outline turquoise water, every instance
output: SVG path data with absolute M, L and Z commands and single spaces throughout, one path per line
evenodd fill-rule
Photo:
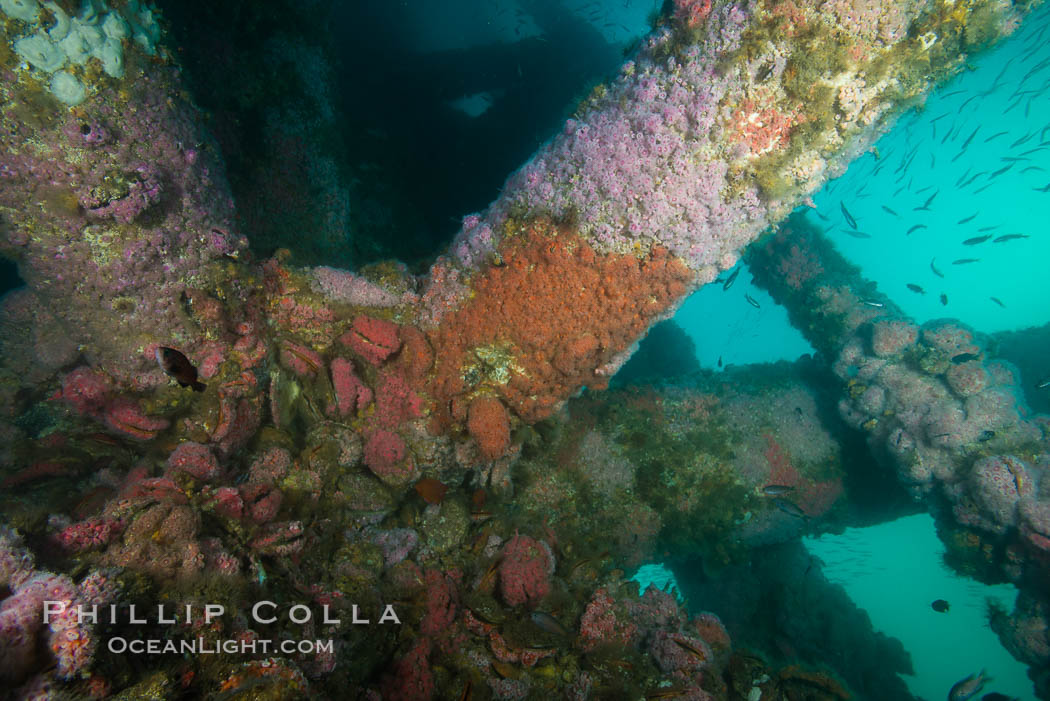
M 985 599 L 992 598 L 1010 611 L 1017 591 L 1012 585 L 987 586 L 955 574 L 941 563 L 944 547 L 936 535 L 932 518 L 924 513 L 871 527 L 846 529 L 845 534 L 803 538 L 806 548 L 824 562 L 824 574 L 829 580 L 843 586 L 851 599 L 868 613 L 876 630 L 899 639 L 911 656 L 916 675 L 903 677 L 914 695 L 932 701 L 945 698 L 953 683 L 983 668 L 995 679 L 984 691 L 997 691 L 1029 701 L 1036 701 L 1024 667 L 1003 648 L 985 621 Z M 939 598 L 950 602 L 948 613 L 936 613 L 930 604 Z
M 767 293 L 751 284 L 746 265 L 739 263 L 741 271 L 733 285 L 728 291 L 724 291 L 722 285 L 712 284 L 702 288 L 687 299 L 673 318 L 692 339 L 697 349 L 697 357 L 702 367 L 715 370 L 721 357 L 723 370 L 729 364 L 739 365 L 780 360 L 794 360 L 807 353 L 813 353 L 813 348 L 790 323 L 785 309 L 775 303 Z M 747 301 L 745 294 L 749 295 L 760 305 L 757 309 Z
M 1045 7 L 1013 37 L 932 96 L 922 111 L 903 118 L 898 126 L 876 144 L 880 158 L 870 154 L 854 161 L 846 173 L 813 198 L 826 223 L 813 213 L 808 216 L 826 226 L 842 252 L 899 304 L 903 311 L 921 322 L 950 315 L 986 333 L 1046 323 L 1050 292 L 1045 277 L 1050 248 L 1046 214 L 1050 209 L 1050 192 L 1041 192 L 1050 182 L 1050 146 L 1041 146 L 1050 136 L 1050 64 L 1026 76 L 1050 56 L 1050 44 L 1035 41 L 1050 19 Z M 870 239 L 852 238 L 838 206 L 844 204 Z M 1030 238 L 994 243 L 996 237 L 1020 233 Z M 916 294 L 905 287 L 909 283 L 920 285 L 926 294 Z M 988 241 L 966 246 L 964 241 L 990 235 Z M 954 260 L 976 258 L 980 263 L 953 265 Z M 906 156 L 914 160 L 901 173 L 896 172 Z M 929 210 L 915 211 L 936 193 Z M 945 277 L 939 278 L 930 267 L 932 260 Z M 947 294 L 948 305 L 941 304 L 939 294 Z M 898 217 L 882 209 L 884 205 L 897 212 Z M 927 225 L 909 235 L 910 227 Z
M 849 528 L 843 533 L 803 538 L 804 547 L 821 561 L 824 576 L 832 583 L 842 586 L 850 599 L 869 614 L 874 630 L 900 640 L 911 657 L 915 674 L 903 677 L 914 696 L 931 701 L 945 698 L 953 683 L 984 668 L 993 679 L 985 691 L 997 691 L 1025 701 L 1036 701 L 1024 665 L 1009 655 L 985 620 L 986 599 L 992 599 L 1010 611 L 1017 591 L 1011 584 L 987 586 L 954 573 L 943 564 L 944 546 L 937 537 L 932 518 L 924 513 L 865 528 Z M 678 583 L 673 572 L 658 562 L 640 567 L 633 577 L 643 590 L 651 584 L 661 590 L 677 591 Z M 930 604 L 940 598 L 951 603 L 948 613 L 936 613 Z

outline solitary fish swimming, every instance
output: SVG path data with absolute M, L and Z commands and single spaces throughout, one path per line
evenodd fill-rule
M 785 499 L 775 498 L 773 500 L 774 505 L 780 510 L 792 516 L 806 520 L 808 520 L 808 517 L 802 509 L 796 504 Z
M 184 354 L 177 350 L 167 347 L 160 346 L 156 349 L 155 356 L 158 364 L 165 373 L 177 381 L 181 387 L 191 387 L 193 391 L 202 392 L 206 389 L 206 385 L 198 381 L 198 370 L 187 358 Z
M 947 613 L 950 608 L 950 604 L 946 601 L 942 599 L 937 599 L 931 603 L 932 610 L 942 613 Z
M 539 610 L 535 610 L 530 615 L 531 621 L 538 627 L 548 633 L 565 637 L 571 637 L 571 633 L 556 619 L 548 613 Z
M 971 675 L 958 682 L 952 687 L 948 696 L 948 701 L 966 701 L 972 698 L 981 691 L 986 680 L 984 669 L 978 675 Z
M 794 486 L 775 484 L 769 484 L 762 487 L 762 494 L 769 496 L 776 496 L 784 494 L 794 490 Z

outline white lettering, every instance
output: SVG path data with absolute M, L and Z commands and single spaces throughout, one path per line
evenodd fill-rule
M 392 605 L 391 604 L 387 604 L 378 622 L 381 624 L 388 622 L 393 622 L 399 624 L 401 623 Z
M 164 615 L 165 613 L 165 606 L 162 604 L 158 604 L 158 624 L 173 624 L 177 623 L 177 619 L 174 616 L 170 619 L 166 619 Z
M 97 605 L 91 605 L 89 611 L 85 611 L 85 607 L 81 605 L 77 605 L 77 615 L 78 625 L 84 623 L 87 618 L 91 624 L 96 624 L 98 615 L 97 609 Z
M 370 623 L 369 619 L 358 619 L 358 605 L 354 604 L 352 607 L 352 624 L 366 624 Z
M 338 625 L 342 622 L 338 618 L 332 619 L 330 617 L 329 605 L 325 604 L 327 605 L 323 605 L 323 624 L 332 625 Z
M 135 611 L 136 605 L 132 603 L 129 607 L 129 622 L 132 624 L 143 624 L 147 623 L 146 619 L 136 619 Z
M 206 604 L 204 608 L 205 610 L 205 624 L 207 625 L 211 623 L 213 618 L 218 618 L 223 616 L 225 611 L 224 606 L 217 604 Z
M 66 611 L 66 601 L 55 601 L 45 600 L 44 613 L 44 624 L 49 624 L 51 615 L 60 615 Z
M 260 609 L 264 606 L 268 606 L 272 609 L 276 609 L 276 603 L 269 601 L 260 601 L 255 604 L 252 609 L 252 618 L 258 623 L 272 623 L 276 621 L 276 617 L 271 617 L 268 619 L 261 618 L 259 614 Z
M 127 649 L 127 639 L 120 637 L 114 637 L 109 639 L 107 646 L 110 652 L 116 654 L 123 654 Z
M 298 624 L 303 624 L 309 622 L 312 616 L 310 609 L 306 606 L 302 604 L 297 604 L 289 609 L 288 615 L 291 621 Z M 306 613 L 300 615 L 305 617 L 297 618 L 296 611 L 300 610 Z

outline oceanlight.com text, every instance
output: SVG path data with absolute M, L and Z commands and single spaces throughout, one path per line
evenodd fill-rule
M 108 639 L 107 646 L 108 651 L 115 654 L 155 655 L 168 654 L 197 655 L 220 654 L 334 654 L 334 645 L 332 640 L 277 640 L 266 639 L 244 640 L 239 639 L 209 640 L 202 638 L 177 640 L 149 639 L 127 639 L 120 636 Z

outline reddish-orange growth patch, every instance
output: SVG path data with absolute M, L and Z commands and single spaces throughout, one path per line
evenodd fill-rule
M 805 12 L 800 8 L 791 0 L 774 0 L 768 4 L 768 11 L 775 16 L 783 18 L 785 21 L 781 23 L 779 28 L 787 37 L 796 36 L 804 28 L 807 26 L 808 20 Z
M 500 400 L 494 397 L 481 396 L 474 399 L 469 406 L 467 424 L 470 434 L 478 444 L 480 453 L 485 459 L 492 460 L 501 456 L 510 444 L 510 426 L 507 412 Z
M 792 127 L 804 120 L 798 111 L 786 113 L 773 104 L 766 104 L 750 99 L 744 99 L 734 113 L 731 127 L 735 134 L 735 140 L 746 145 L 753 157 L 786 146 Z
M 401 326 L 399 332 L 400 338 L 403 344 L 398 359 L 398 363 L 403 369 L 408 379 L 414 384 L 422 379 L 430 369 L 434 361 L 433 352 L 424 334 L 418 329 L 412 326 Z
M 363 315 L 358 315 L 353 322 L 352 329 L 339 338 L 340 342 L 354 350 L 374 366 L 379 366 L 392 354 L 400 348 L 401 342 L 398 332 L 400 327 L 392 322 Z
M 643 257 L 627 254 L 599 254 L 572 233 L 544 220 L 534 220 L 506 239 L 500 251 L 503 264 L 488 267 L 472 281 L 474 295 L 461 309 L 447 315 L 429 336 L 436 360 L 429 390 L 436 403 L 437 429 L 446 429 L 454 422 L 463 422 L 469 395 L 487 386 L 524 421 L 531 423 L 550 415 L 556 405 L 584 385 L 604 389 L 608 379 L 594 373 L 643 334 L 654 318 L 686 293 L 691 272 L 665 249 L 657 247 Z M 496 348 L 513 359 L 498 371 L 466 372 L 485 364 L 485 348 Z

